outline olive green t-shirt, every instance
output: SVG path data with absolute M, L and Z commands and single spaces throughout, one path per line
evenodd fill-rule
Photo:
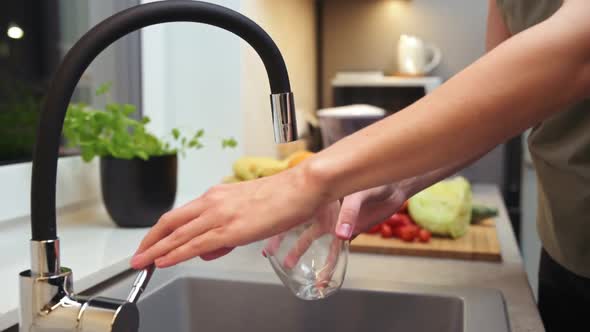
M 563 110 L 534 127 L 528 141 L 530 151 L 537 172 L 539 193 L 538 228 L 543 247 L 554 259 L 573 273 L 590 278 L 590 100 L 588 100 Z M 506 24 L 512 34 L 516 34 L 547 19 L 561 7 L 562 0 L 496 0 Z M 551 98 L 551 91 L 540 98 Z

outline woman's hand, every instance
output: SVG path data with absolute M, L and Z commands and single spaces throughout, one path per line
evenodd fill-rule
M 339 201 L 323 205 L 313 217 L 312 225 L 300 235 L 281 263 L 288 268 L 293 268 L 317 238 L 321 237 L 328 233 L 335 233 L 339 239 L 348 240 L 386 219 L 399 210 L 407 199 L 407 191 L 404 186 L 396 183 L 365 190 L 345 197 L 340 207 Z M 263 251 L 263 256 L 275 255 L 283 241 L 285 234 L 281 233 L 271 238 Z M 332 244 L 337 246 L 337 241 Z
M 201 256 L 205 259 L 212 259 L 226 254 L 234 247 L 264 239 L 285 231 L 313 216 L 320 207 L 329 201 L 328 194 L 323 190 L 327 187 L 320 179 L 312 177 L 305 167 L 297 167 L 270 177 L 241 183 L 215 186 L 198 199 L 165 214 L 144 238 L 131 262 L 133 268 L 140 269 L 154 262 L 158 268 L 168 267 L 197 256 Z
M 369 229 L 374 225 L 383 221 L 398 211 L 409 197 L 405 189 L 403 184 L 395 183 L 374 188 L 355 193 L 345 197 L 343 201 L 335 231 L 336 234 L 339 238 L 347 240 Z

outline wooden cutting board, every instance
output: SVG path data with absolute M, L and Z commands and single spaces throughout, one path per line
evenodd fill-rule
M 396 255 L 418 256 L 429 257 L 458 259 L 488 261 L 501 261 L 502 258 L 494 219 L 488 219 L 477 225 L 471 225 L 468 231 L 463 237 L 456 239 L 433 237 L 429 243 L 414 242 L 410 243 L 405 242 L 396 238 L 384 239 L 378 234 L 362 234 L 352 241 L 350 247 L 352 252 L 374 253 Z

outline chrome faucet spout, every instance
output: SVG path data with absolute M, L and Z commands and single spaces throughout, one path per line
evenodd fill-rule
M 275 138 L 275 142 L 280 143 L 290 142 L 297 139 L 297 125 L 295 115 L 295 109 L 294 98 L 292 93 L 271 94 L 271 105 L 273 120 L 273 127 Z
M 260 27 L 242 14 L 218 5 L 199 1 L 169 0 L 135 6 L 112 16 L 97 25 L 85 34 L 69 51 L 56 72 L 45 99 L 37 131 L 37 143 L 33 154 L 31 200 L 31 269 L 20 273 L 21 289 L 20 330 L 29 332 L 50 331 L 138 331 L 139 317 L 135 303 L 145 288 L 154 268 L 141 272 L 127 301 L 99 298 L 84 298 L 73 295 L 72 271 L 60 265 L 59 240 L 57 236 L 55 203 L 57 164 L 62 127 L 70 99 L 79 80 L 92 61 L 106 48 L 121 37 L 144 27 L 161 23 L 185 21 L 212 25 L 236 34 L 252 46 L 262 59 L 269 78 L 271 90 L 271 112 L 276 143 L 283 143 L 297 139 L 294 101 L 287 70 L 282 55 L 271 37 Z

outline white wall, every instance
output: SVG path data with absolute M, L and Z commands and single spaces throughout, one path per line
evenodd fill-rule
M 236 150 L 221 150 L 220 138 L 234 136 L 239 142 L 243 142 L 242 127 L 242 115 L 240 105 L 240 39 L 232 34 L 214 27 L 192 23 L 170 23 L 144 29 L 142 37 L 144 114 L 150 116 L 153 121 L 153 127 L 159 135 L 167 135 L 173 127 L 189 132 L 202 128 L 206 131 L 206 147 L 199 151 L 192 151 L 180 160 L 179 175 L 179 196 L 192 196 L 203 192 L 212 185 L 220 182 L 223 176 L 230 174 L 232 161 L 240 155 L 242 150 L 241 145 Z M 234 9 L 239 9 L 239 0 L 217 0 L 212 2 Z
M 94 201 L 98 199 L 99 195 L 99 190 L 98 163 L 96 160 L 90 164 L 86 164 L 78 157 L 59 158 L 56 183 L 56 205 L 58 208 L 68 205 L 89 201 Z M 9 165 L 0 167 L 0 223 L 30 214 L 30 205 L 31 173 L 32 163 L 28 162 Z

